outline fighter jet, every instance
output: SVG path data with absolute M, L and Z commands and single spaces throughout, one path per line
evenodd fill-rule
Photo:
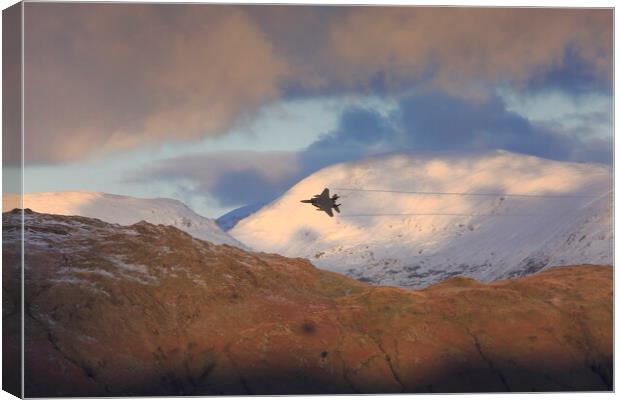
M 333 209 L 340 213 L 339 206 L 342 204 L 336 204 L 336 200 L 340 197 L 335 193 L 330 199 L 329 191 L 326 187 L 320 195 L 314 195 L 311 199 L 307 200 L 301 200 L 302 203 L 309 203 L 317 207 L 317 211 L 323 211 L 327 213 L 330 217 L 334 217 L 333 216 L 332 208 Z

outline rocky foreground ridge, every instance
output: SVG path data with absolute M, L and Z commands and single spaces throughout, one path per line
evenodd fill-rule
M 129 226 L 112 225 L 95 219 L 39 214 L 26 210 L 26 321 L 26 396 L 67 396 L 346 393 L 612 390 L 612 269 L 608 266 L 585 265 L 555 268 L 522 278 L 485 284 L 457 276 L 420 291 L 370 285 L 314 267 L 308 260 L 251 252 L 199 240 L 175 228 L 142 222 Z M 15 211 L 3 214 L 3 316 L 6 332 L 19 331 L 18 253 L 19 214 Z M 16 361 L 16 353 L 5 345 L 5 362 Z

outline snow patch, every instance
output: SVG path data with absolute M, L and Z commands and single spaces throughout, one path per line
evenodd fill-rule
M 304 179 L 275 201 L 240 222 L 228 233 L 256 250 L 309 259 L 317 266 L 374 283 L 413 287 L 423 287 L 459 273 L 485 282 L 530 273 L 550 266 L 583 263 L 611 264 L 613 246 L 611 169 L 604 165 L 560 162 L 501 151 L 476 156 L 390 155 L 330 166 Z M 331 218 L 298 201 L 323 191 L 325 187 L 340 195 L 342 213 Z M 398 193 L 402 191 L 434 193 L 495 193 L 506 195 L 478 196 Z M 349 191 L 341 189 L 379 189 L 395 192 Z M 509 196 L 505 194 L 524 194 L 532 197 Z
M 24 207 L 40 213 L 63 215 L 75 215 L 99 219 L 110 223 L 114 223 L 126 226 L 145 221 L 156 225 L 160 224 L 173 226 L 188 233 L 197 238 L 217 244 L 226 244 L 243 248 L 242 244 L 230 236 L 220 228 L 214 220 L 199 215 L 177 200 L 162 198 L 146 199 L 96 192 L 78 191 L 80 192 L 56 192 L 26 193 L 23 197 Z M 17 194 L 5 193 L 3 197 L 3 212 L 10 211 L 15 203 Z

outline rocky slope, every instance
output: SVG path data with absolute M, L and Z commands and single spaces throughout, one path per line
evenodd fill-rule
M 52 192 L 26 193 L 23 197 L 24 207 L 29 208 L 37 212 L 64 215 L 76 215 L 99 219 L 103 221 L 125 225 L 130 225 L 143 220 L 153 224 L 161 224 L 174 226 L 200 239 L 209 241 L 218 244 L 227 244 L 244 248 L 242 244 L 224 232 L 214 220 L 202 216 L 196 213 L 180 201 L 166 198 L 156 198 L 150 199 L 96 192 L 82 191 L 73 192 Z M 19 207 L 17 195 L 6 193 L 3 197 L 3 212 Z
M 26 210 L 26 305 L 26 396 L 66 396 L 343 393 L 612 390 L 612 268 L 586 265 L 550 269 L 524 278 L 484 284 L 458 276 L 420 291 L 370 285 L 314 267 L 306 260 L 252 252 L 199 240 L 173 227 L 144 222 L 125 227 L 87 218 L 39 214 Z M 3 326 L 19 330 L 18 212 L 3 213 Z
M 255 250 L 273 252 L 287 256 L 309 258 L 316 266 L 374 283 L 420 288 L 460 274 L 487 282 L 514 276 L 522 276 L 551 266 L 588 263 L 609 264 L 613 263 L 612 176 L 610 168 L 602 165 L 560 162 L 501 151 L 476 155 L 422 155 L 400 154 L 372 158 L 330 166 L 304 179 L 275 201 L 239 222 L 229 233 Z M 332 218 L 299 201 L 322 191 L 326 187 L 340 195 L 341 213 Z

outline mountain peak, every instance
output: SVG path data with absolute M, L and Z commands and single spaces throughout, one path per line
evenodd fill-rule
M 219 228 L 214 220 L 201 216 L 193 211 L 183 203 L 175 199 L 163 198 L 154 198 L 150 199 L 98 192 L 84 191 L 67 191 L 65 192 L 50 192 L 28 193 L 24 194 L 23 199 L 24 207 L 38 212 L 62 215 L 77 215 L 95 218 L 105 221 L 122 225 L 131 225 L 142 220 L 155 224 L 159 224 L 175 226 L 197 238 L 217 244 L 227 244 L 239 247 L 244 247 L 240 242 L 231 237 Z M 18 204 L 18 194 L 4 194 L 3 199 L 3 212 Z
M 276 200 L 238 223 L 229 233 L 242 242 L 255 249 L 311 259 L 318 266 L 371 282 L 411 287 L 422 287 L 459 274 L 486 281 L 530 273 L 552 265 L 579 263 L 610 264 L 612 260 L 611 193 L 611 172 L 608 166 L 557 161 L 503 151 L 478 154 L 391 154 L 329 166 L 305 178 Z M 342 213 L 331 219 L 299 201 L 326 188 L 339 195 Z M 576 236 L 577 240 L 570 246 L 562 244 Z

